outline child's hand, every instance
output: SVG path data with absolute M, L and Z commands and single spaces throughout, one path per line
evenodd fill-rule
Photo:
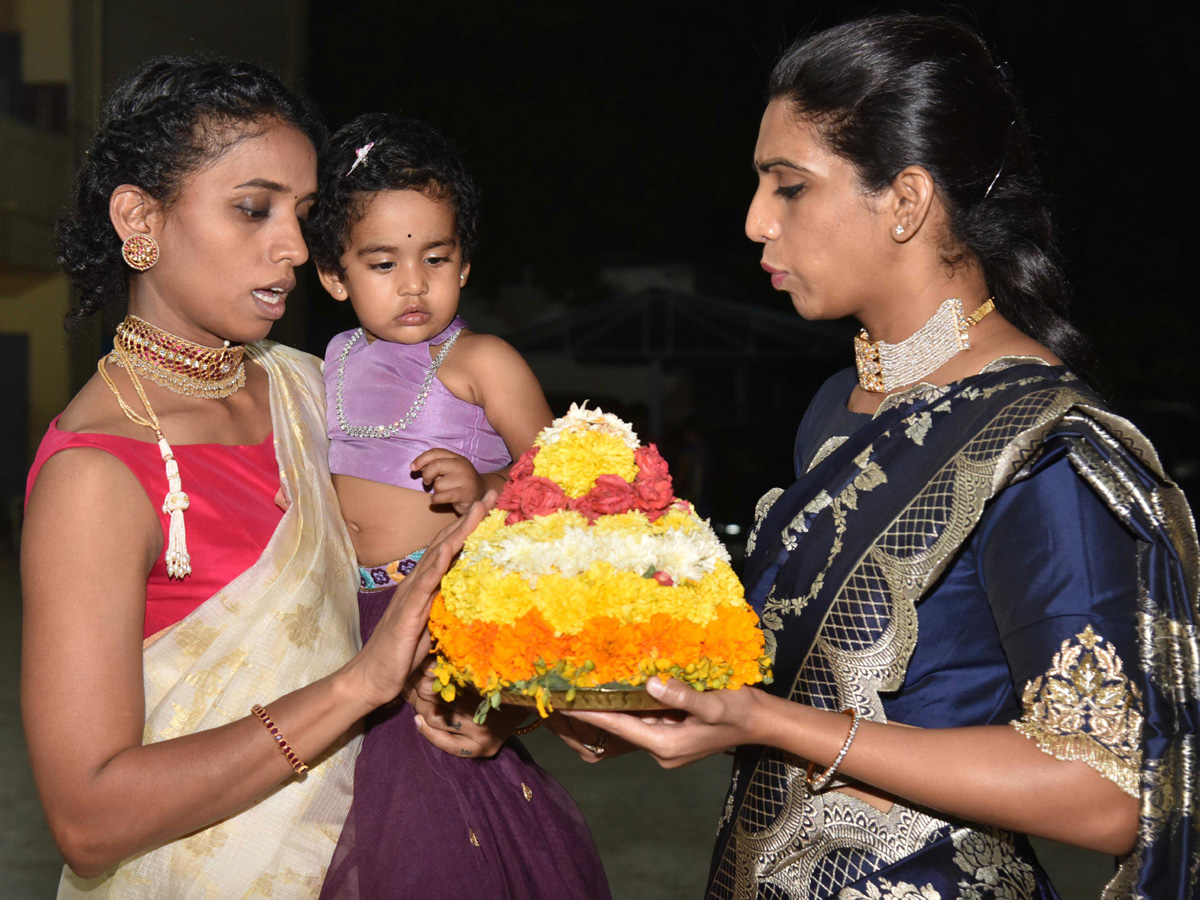
M 464 515 L 473 503 L 481 499 L 487 488 L 484 479 L 466 458 L 447 449 L 435 448 L 419 455 L 412 463 L 412 471 L 420 473 L 426 487 L 432 486 L 431 503 L 452 505 L 458 515 Z

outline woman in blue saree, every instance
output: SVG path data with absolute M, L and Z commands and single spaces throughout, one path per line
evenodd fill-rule
M 857 367 L 832 377 L 812 402 L 797 433 L 795 483 L 760 500 L 746 564 L 747 595 L 760 613 L 775 664 L 769 688 L 697 693 L 675 682 L 650 688 L 685 717 L 571 712 L 576 727 L 606 730 L 608 755 L 628 744 L 645 747 L 666 767 L 730 749 L 736 758 L 710 874 L 710 898 L 837 898 L 841 900 L 1046 900 L 1057 896 L 1024 837 L 1029 833 L 1109 852 L 1120 862 L 1105 898 L 1192 898 L 1200 871 L 1195 732 L 1200 721 L 1200 653 L 1197 640 L 1198 561 L 1195 528 L 1183 494 L 1164 477 L 1152 447 L 1074 374 L 1086 345 L 1062 315 L 1066 296 L 1020 105 L 978 36 L 952 21 L 907 16 L 861 19 L 816 35 L 788 49 L 774 71 L 754 159 L 760 182 L 747 217 L 747 236 L 763 245 L 763 267 L 806 319 L 854 316 L 864 329 L 856 343 Z M 593 730 L 581 754 L 607 746 Z

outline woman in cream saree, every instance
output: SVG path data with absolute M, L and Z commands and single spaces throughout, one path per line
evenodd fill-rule
M 171 58 L 154 60 L 119 86 L 110 99 L 79 179 L 75 210 L 60 223 L 60 261 L 80 291 L 75 320 L 129 299 L 115 349 L 46 434 L 30 477 L 22 555 L 24 617 L 22 707 L 31 762 L 51 830 L 68 864 L 59 896 L 129 898 L 316 897 L 349 804 L 358 723 L 368 712 L 392 701 L 429 650 L 423 626 L 440 576 L 483 511 L 479 506 L 441 535 L 397 593 L 368 645 L 359 651 L 352 552 L 329 485 L 318 362 L 310 356 L 262 341 L 295 284 L 295 269 L 308 258 L 300 227 L 316 193 L 315 148 L 325 133 L 313 110 L 264 71 L 240 64 Z

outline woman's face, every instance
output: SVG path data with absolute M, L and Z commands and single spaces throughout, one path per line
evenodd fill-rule
M 290 123 L 270 122 L 255 127 L 214 161 L 186 178 L 178 198 L 152 219 L 151 232 L 161 247 L 160 261 L 146 273 L 134 276 L 130 310 L 140 315 L 151 314 L 153 323 L 194 342 L 217 346 L 223 340 L 240 343 L 262 339 L 284 311 L 287 297 L 295 285 L 295 269 L 309 257 L 301 232 L 301 222 L 307 217 L 316 195 L 316 153 L 310 140 Z
M 879 199 L 863 193 L 853 166 L 826 148 L 813 125 L 792 115 L 783 99 L 771 100 L 762 119 L 753 164 L 760 180 L 746 217 L 746 234 L 752 240 L 763 244 L 762 266 L 770 275 L 774 288 L 787 292 L 800 315 L 807 319 L 831 319 L 857 314 L 880 297 L 886 297 L 886 267 L 893 245 Z

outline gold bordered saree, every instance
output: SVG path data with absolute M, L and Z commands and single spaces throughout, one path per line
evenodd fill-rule
M 1063 369 L 1009 360 L 943 389 L 923 386 L 890 398 L 873 419 L 823 446 L 808 471 L 789 490 L 774 490 L 761 500 L 748 547 L 746 595 L 760 613 L 775 657 L 773 693 L 824 709 L 857 708 L 865 718 L 935 727 L 1010 722 L 1052 756 L 1088 763 L 1141 801 L 1140 838 L 1104 892 L 1106 900 L 1195 896 L 1200 866 L 1200 820 L 1196 796 L 1196 735 L 1200 725 L 1200 643 L 1197 638 L 1198 555 L 1194 523 L 1181 492 L 1165 478 L 1152 447 L 1129 423 L 1109 413 L 1084 384 Z M 883 812 L 835 789 L 813 793 L 804 785 L 806 762 L 770 748 L 739 749 L 710 874 L 709 898 L 836 898 L 843 900 L 1049 900 L 1057 896 L 1022 837 L 898 803 Z M 1075 534 L 1076 504 L 1086 500 L 1102 512 L 1108 540 L 1123 553 L 1099 553 Z M 1008 593 L 1010 606 L 989 595 L 968 609 L 965 582 L 987 575 L 986 593 Z M 1013 498 L 1024 494 L 1045 504 L 1022 519 Z M 1084 563 L 1100 576 L 1074 586 L 1069 576 Z M 1046 606 L 1045 616 L 1012 615 Z M 1102 583 L 1110 567 L 1116 590 Z M 1019 526 L 1004 532 L 1005 515 Z
M 251 707 L 304 686 L 339 668 L 357 652 L 356 568 L 352 548 L 340 516 L 328 473 L 323 384 L 315 357 L 269 342 L 247 347 L 250 358 L 268 371 L 274 442 L 282 486 L 292 502 L 259 560 L 180 622 L 147 640 L 143 657 L 146 716 L 144 743 L 153 743 L 212 728 L 248 716 Z M 303 776 L 291 778 L 241 812 L 204 829 L 134 856 L 99 878 L 82 880 L 65 868 L 59 898 L 134 898 L 148 900 L 207 898 L 309 898 L 317 895 L 350 804 L 354 765 L 360 737 L 330 747 Z

